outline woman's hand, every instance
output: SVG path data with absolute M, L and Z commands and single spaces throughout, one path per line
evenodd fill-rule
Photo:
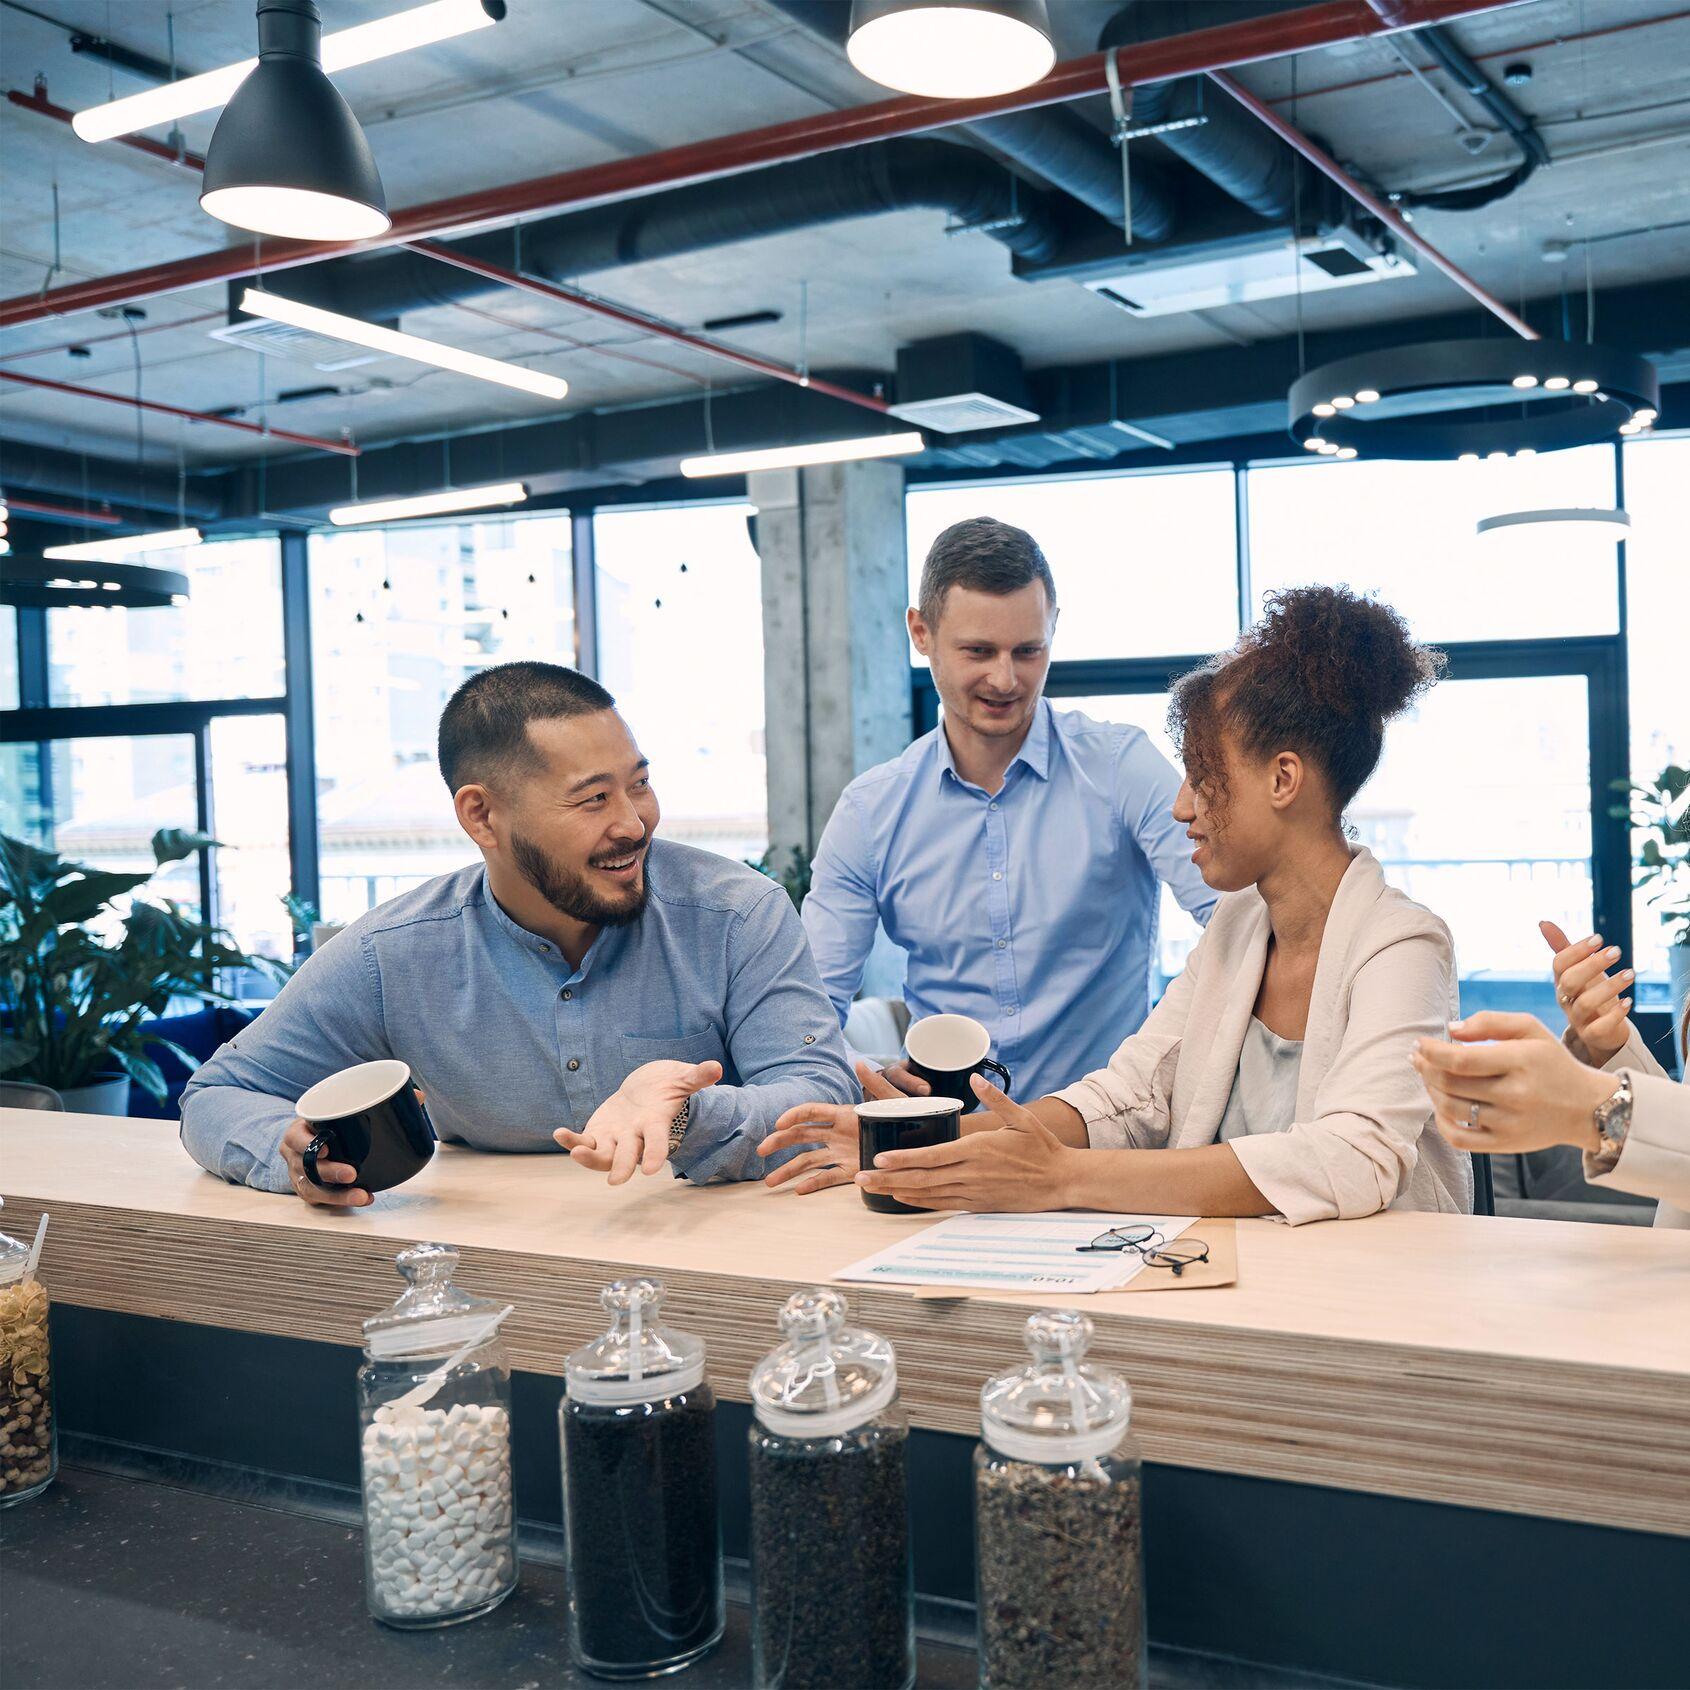
M 1633 999 L 1620 995 L 1636 978 L 1629 968 L 1611 976 L 1605 970 L 1621 956 L 1618 946 L 1604 947 L 1598 933 L 1574 944 L 1554 922 L 1542 921 L 1539 929 L 1554 954 L 1553 969 L 1557 995 L 1577 1042 L 1573 1054 L 1582 1056 L 1594 1067 L 1603 1067 L 1626 1043 L 1628 1036 L 1627 1018 Z
M 811 1146 L 763 1178 L 770 1189 L 790 1185 L 795 1194 L 804 1195 L 850 1182 L 859 1165 L 859 1129 L 855 1104 L 814 1103 L 799 1104 L 779 1117 L 772 1132 L 758 1145 L 757 1153 L 765 1158 L 796 1146 Z M 894 1098 L 905 1095 L 868 1064 L 859 1060 L 854 1066 L 866 1098 Z
M 1063 1144 L 1037 1117 L 980 1076 L 973 1077 L 973 1090 L 997 1126 L 970 1131 L 954 1141 L 930 1147 L 884 1152 L 876 1158 L 874 1169 L 857 1172 L 856 1182 L 865 1189 L 923 1209 L 1013 1212 L 1033 1212 L 1073 1207 L 1081 1151 Z
M 1581 1063 L 1548 1029 L 1530 1015 L 1485 1011 L 1449 1025 L 1453 1042 L 1421 1039 L 1411 1059 L 1430 1095 L 1441 1134 L 1455 1148 L 1482 1153 L 1517 1153 L 1566 1144 L 1593 1151 L 1600 1143 L 1592 1112 L 1617 1089 L 1617 1079 Z

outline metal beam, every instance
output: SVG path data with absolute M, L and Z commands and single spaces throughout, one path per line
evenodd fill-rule
M 864 143 L 945 128 L 1015 111 L 1059 104 L 1108 91 L 1107 54 L 1095 53 L 1064 62 L 1033 87 L 983 99 L 948 100 L 908 95 L 418 205 L 396 213 L 386 235 L 367 242 L 242 242 L 230 248 L 0 301 L 0 327 L 125 303 L 240 276 L 261 274 L 334 256 L 505 224 L 522 218 L 619 200 L 686 183 L 712 180 Z M 1402 23 L 1387 23 L 1363 0 L 1327 0 L 1322 4 L 1145 43 L 1119 55 L 1120 81 L 1134 86 L 1276 58 L 1416 26 L 1492 11 L 1524 0 L 1393 0 Z

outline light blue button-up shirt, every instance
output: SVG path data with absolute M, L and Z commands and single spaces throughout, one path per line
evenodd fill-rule
M 1183 828 L 1170 814 L 1180 778 L 1140 729 L 1055 709 L 1044 699 L 998 794 L 991 794 L 959 777 L 942 726 L 847 786 L 818 847 L 802 919 L 824 981 L 842 1021 L 859 986 L 878 922 L 909 957 L 904 994 L 913 1018 L 944 1012 L 969 1014 L 991 1030 L 994 1055 L 1012 1071 L 1015 1098 L 1030 1102 L 1100 1067 L 1149 1012 L 1160 881 L 1167 881 L 1181 905 L 1205 923 L 1217 897 L 1193 866 Z
M 363 1061 L 395 1057 L 409 1064 L 439 1136 L 489 1150 L 554 1151 L 553 1130 L 580 1127 L 633 1070 L 656 1059 L 722 1062 L 723 1082 L 694 1095 L 688 1131 L 669 1164 L 692 1181 L 758 1178 L 784 1158 L 759 1159 L 754 1150 L 784 1110 L 806 1100 L 853 1101 L 859 1096 L 837 1018 L 819 981 L 797 917 L 782 887 L 738 862 L 658 838 L 647 855 L 648 903 L 635 923 L 602 929 L 577 968 L 551 942 L 522 928 L 497 904 L 480 864 L 430 881 L 359 918 L 308 960 L 259 1018 L 195 1072 L 182 1096 L 181 1139 L 196 1162 L 225 1179 L 279 1192 L 291 1188 L 277 1145 L 304 1090 L 324 1076 Z

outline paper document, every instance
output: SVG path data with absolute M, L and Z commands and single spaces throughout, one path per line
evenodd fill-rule
M 1090 1293 L 1118 1289 L 1146 1267 L 1137 1251 L 1084 1252 L 1080 1248 L 1106 1231 L 1143 1225 L 1155 1227 L 1165 1243 L 1196 1223 L 1193 1217 L 1061 1212 L 1044 1214 L 969 1214 L 952 1216 L 836 1273 L 838 1280 L 1038 1292 Z

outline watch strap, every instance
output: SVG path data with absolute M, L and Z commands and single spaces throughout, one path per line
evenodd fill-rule
M 679 1147 L 690 1125 L 690 1110 L 691 1100 L 690 1095 L 682 1104 L 671 1121 L 669 1131 L 669 1149 L 671 1153 Z
M 1629 1133 L 1633 1103 L 1633 1091 L 1629 1073 L 1622 1070 L 1618 1076 L 1618 1084 L 1614 1093 L 1595 1108 L 1592 1115 L 1600 1138 L 1599 1147 L 1587 1155 L 1587 1172 L 1596 1175 L 1608 1174 L 1617 1165 Z

